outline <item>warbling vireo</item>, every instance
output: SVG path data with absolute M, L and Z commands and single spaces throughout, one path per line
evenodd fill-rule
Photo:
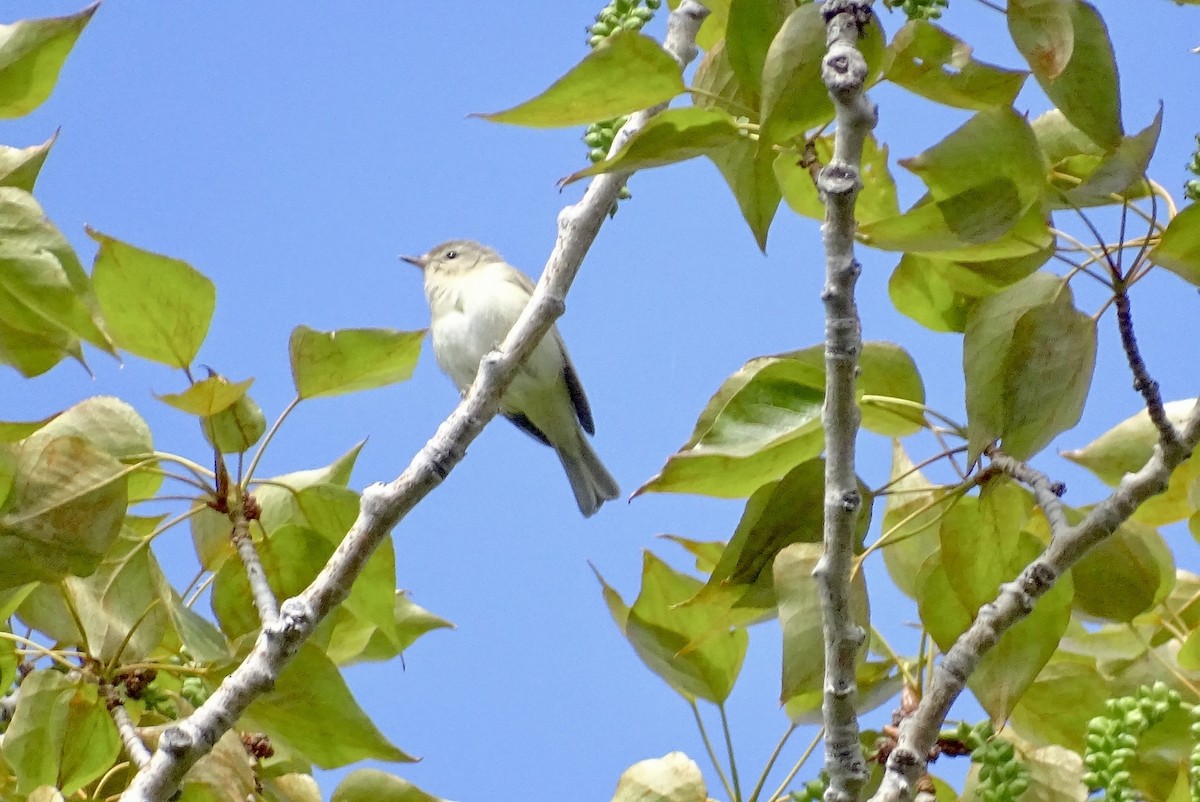
M 431 311 L 431 330 L 435 357 L 441 368 L 464 394 L 473 382 L 482 358 L 499 346 L 532 297 L 534 285 L 530 278 L 506 262 L 496 251 L 473 241 L 457 240 L 442 243 L 420 257 L 400 257 L 424 271 L 424 289 Z M 583 516 L 592 516 L 604 501 L 616 498 L 620 490 L 583 433 L 594 434 L 594 423 L 585 393 L 556 327 L 552 327 L 519 370 L 501 400 L 501 412 L 519 428 L 557 451 Z

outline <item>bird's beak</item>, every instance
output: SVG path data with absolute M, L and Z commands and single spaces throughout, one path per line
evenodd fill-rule
M 428 262 L 428 258 L 425 256 L 407 256 L 401 255 L 400 259 L 413 265 L 422 270 L 426 269 Z

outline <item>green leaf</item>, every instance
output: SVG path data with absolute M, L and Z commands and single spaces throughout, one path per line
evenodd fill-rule
M 697 764 L 684 753 L 676 751 L 659 758 L 639 761 L 622 773 L 618 781 L 616 791 L 610 802 L 707 802 L 709 798 L 702 774 Z
M 107 708 L 106 699 L 100 698 L 98 686 L 85 684 L 80 686 L 71 702 L 65 730 L 69 735 L 63 742 L 57 785 L 64 795 L 74 795 L 81 789 L 102 776 L 111 768 L 121 752 L 119 735 Z
M 1026 802 L 1085 802 L 1088 793 L 1084 780 L 1084 762 L 1079 753 L 1058 745 L 1049 745 L 1023 756 L 1023 761 L 1029 772 L 1029 787 L 1024 796 Z
M 70 574 L 85 576 L 94 572 L 118 535 L 127 506 L 125 468 L 118 461 L 79 436 L 56 437 L 38 432 L 25 441 L 17 451 L 15 479 L 0 515 L 0 587 L 11 587 L 33 581 L 54 582 Z
M 669 460 L 661 471 L 635 492 L 686 492 L 723 497 L 746 497 L 765 483 L 780 478 L 797 465 L 819 454 L 823 446 L 821 412 L 824 400 L 824 355 L 822 345 L 802 350 L 753 360 L 724 382 L 703 411 L 689 440 Z M 862 372 L 858 386 L 860 394 L 899 398 L 924 404 L 924 389 L 912 359 L 899 347 L 889 343 L 868 342 L 860 353 Z M 886 434 L 916 431 L 919 414 L 914 419 L 889 410 L 864 406 L 863 425 Z
M 127 466 L 145 462 L 155 453 L 150 427 L 134 408 L 121 399 L 110 396 L 96 396 L 82 401 L 59 414 L 39 429 L 42 436 L 79 436 Z M 129 474 L 127 494 L 130 501 L 152 498 L 161 486 L 163 477 L 157 470 L 156 464 L 151 463 Z
M 1108 620 L 1128 622 L 1137 616 L 1154 608 L 1167 596 L 1175 582 L 1175 562 L 1171 551 L 1159 533 L 1153 528 L 1127 520 L 1111 535 L 1092 548 L 1071 569 L 1075 589 L 1074 608 L 1084 614 Z M 1083 510 L 1071 518 L 1082 518 Z
M 783 549 L 774 560 L 774 582 L 783 637 L 783 658 L 781 700 L 786 703 L 800 695 L 821 695 L 824 678 L 824 647 L 819 584 L 812 573 L 824 549 L 819 542 L 794 543 Z M 854 623 L 866 630 L 869 626 L 869 606 L 864 573 L 858 570 L 851 579 L 851 612 Z M 860 654 L 861 659 L 866 657 L 865 648 Z
M 761 88 L 762 75 L 769 47 L 786 18 L 796 7 L 794 0 L 731 0 L 728 21 L 726 25 L 725 46 L 730 65 L 740 84 L 754 100 L 756 107 Z
M 262 409 L 254 399 L 243 392 L 231 404 L 212 415 L 200 418 L 201 431 L 205 439 L 213 448 L 222 453 L 243 453 L 251 448 L 264 435 L 266 428 L 266 420 Z
M 406 380 L 410 377 L 417 361 L 425 330 L 404 332 L 388 329 L 348 329 L 326 332 L 317 331 L 304 326 L 297 326 L 288 341 L 293 380 L 300 398 L 329 396 L 379 387 Z
M 437 629 L 448 628 L 453 629 L 455 625 L 412 602 L 405 591 L 395 591 L 394 632 L 388 632 L 381 628 L 377 629 L 372 633 L 367 645 L 357 657 L 361 660 L 390 660 L 411 646 L 420 636 Z
M 570 175 L 560 183 L 564 186 L 587 176 L 617 171 L 628 172 L 675 163 L 711 153 L 739 140 L 740 130 L 735 120 L 726 112 L 696 107 L 685 107 L 667 110 L 652 118 L 625 143 L 612 157 Z
M 978 498 L 966 496 L 947 509 L 939 527 L 941 561 L 950 586 L 964 609 L 974 611 L 993 600 L 1002 582 L 1009 578 L 1023 539 L 1022 530 L 1032 511 L 1032 501 L 1027 494 L 1007 479 L 998 479 L 987 482 Z
M 759 248 L 765 252 L 768 234 L 782 196 L 773 172 L 774 154 L 768 149 L 763 148 L 760 142 L 740 138 L 727 146 L 707 154 L 711 161 L 717 166 L 733 194 L 745 221 L 749 226 Z
M 12 720 L 8 725 L 2 745 L 3 755 L 16 778 L 16 790 L 21 794 L 26 794 L 40 785 L 57 785 L 62 747 L 66 741 L 70 702 L 75 693 L 75 686 L 63 673 L 39 668 L 24 678 Z
M 721 41 L 709 50 L 699 62 L 692 83 L 697 92 L 692 93 L 692 104 L 700 108 L 725 110 L 745 117 L 752 122 L 758 122 L 758 102 L 738 80 L 729 61 L 725 42 Z
M 916 598 L 917 592 L 916 580 L 919 569 L 926 558 L 940 548 L 939 523 L 961 494 L 952 494 L 948 489 L 932 484 L 914 465 L 899 440 L 893 440 L 892 462 L 882 524 L 883 558 L 892 580 L 900 591 L 911 598 Z
M 764 146 L 774 145 L 801 135 L 833 119 L 833 106 L 821 76 L 821 66 L 827 50 L 826 27 L 820 3 L 806 3 L 789 14 L 770 44 L 762 70 L 760 118 L 762 122 L 761 136 Z M 881 61 L 884 45 L 883 34 L 877 17 L 873 16 L 860 33 L 858 47 L 867 62 L 870 76 Z
M 855 215 L 859 225 L 869 224 L 878 220 L 897 216 L 899 212 L 895 182 L 887 166 L 888 151 L 886 146 L 880 146 L 874 137 L 868 134 L 864 141 L 860 167 L 863 186 L 856 200 Z M 819 220 L 824 220 L 825 208 L 817 190 L 815 177 L 799 155 L 792 151 L 785 150 L 780 153 L 773 163 L 774 172 L 784 199 L 792 210 L 801 215 Z M 813 140 L 818 164 L 828 164 L 832 157 L 833 137 L 823 136 Z
M 28 192 L 32 192 L 39 173 L 57 137 L 57 131 L 52 137 L 41 144 L 24 148 L 16 148 L 0 144 L 0 186 L 14 187 Z
M 1171 219 L 1156 245 L 1148 252 L 1151 261 L 1166 268 L 1191 284 L 1200 286 L 1200 204 L 1194 204 L 1184 209 Z
M 1082 662 L 1076 658 L 1056 657 L 1050 661 L 1026 691 L 1017 705 L 1013 708 L 1011 722 L 1020 736 L 1037 744 L 1057 744 L 1080 753 L 1084 752 L 1088 721 L 1105 712 L 1105 703 L 1113 693 L 1109 683 L 1100 675 L 1092 661 Z
M 977 699 L 996 723 L 1005 719 L 1054 652 L 1069 621 L 1072 590 L 1069 576 L 1062 576 L 1052 589 L 1040 598 L 1031 613 L 1007 631 L 996 646 L 986 653 L 968 682 Z M 934 553 L 923 564 L 916 582 L 921 620 L 943 654 L 970 625 L 977 611 L 964 606 L 952 584 L 951 569 L 943 563 L 941 553 Z M 1023 534 L 1010 563 L 992 568 L 992 572 L 1008 582 L 1041 552 L 1041 543 L 1031 535 Z M 974 588 L 978 596 L 987 597 L 989 588 Z M 999 585 L 989 593 L 994 598 Z
M 423 791 L 400 777 L 375 769 L 356 769 L 344 777 L 333 792 L 330 802 L 445 802 Z
M 714 625 L 725 619 L 728 611 L 726 605 L 682 604 L 695 596 L 702 586 L 699 580 L 676 571 L 649 552 L 644 552 L 641 592 L 632 607 L 625 606 L 619 595 L 597 574 L 607 603 L 617 625 L 646 666 L 687 700 L 704 699 L 719 704 L 727 698 L 737 678 L 748 644 L 748 633 L 742 628 L 732 628 L 713 634 Z
M 313 644 L 304 644 L 283 671 L 272 689 L 251 703 L 243 719 L 249 723 L 248 729 L 259 729 L 322 768 L 329 769 L 368 759 L 411 763 L 414 759 L 390 743 L 358 705 L 335 665 Z
M 1084 177 L 1081 184 L 1064 192 L 1065 199 L 1057 202 L 1052 193 L 1050 197 L 1052 204 L 1060 208 L 1108 205 L 1147 196 L 1151 190 L 1144 177 L 1157 144 L 1161 130 L 1162 105 L 1151 124 L 1135 136 L 1122 138 L 1116 148 L 1109 154 L 1095 161 L 1095 166 Z
M 1160 437 L 1144 408 L 1120 423 L 1083 448 L 1063 452 L 1062 456 L 1089 470 L 1107 485 L 1115 487 L 1126 473 L 1133 473 L 1141 469 L 1150 458 Z M 1181 520 L 1189 516 L 1195 509 L 1188 499 L 1188 486 L 1200 473 L 1200 460 L 1190 458 L 1172 472 L 1166 492 L 1150 498 L 1139 507 L 1134 516 L 1135 520 L 1155 526 Z M 1164 406 L 1168 419 L 1176 426 L 1180 426 L 1196 404 L 1194 399 L 1167 402 Z
M 212 415 L 229 407 L 245 395 L 254 380 L 250 379 L 240 382 L 234 383 L 219 375 L 214 374 L 205 379 L 191 385 L 183 393 L 159 395 L 158 398 L 169 405 L 188 414 L 202 417 Z
M 655 40 L 635 32 L 617 32 L 594 49 L 581 62 L 537 97 L 504 111 L 477 115 L 490 121 L 532 127 L 563 127 L 587 124 L 628 114 L 668 101 L 685 90 L 679 65 Z
M 1021 193 L 1017 185 L 1007 178 L 998 178 L 936 203 L 928 197 L 904 214 L 860 226 L 859 237 L 866 244 L 883 250 L 908 252 L 967 262 L 995 261 L 1030 256 L 1053 247 L 1054 239 L 1043 213 L 1036 203 L 1022 211 Z
M 1123 134 L 1120 116 L 1120 101 L 1116 62 L 1105 24 L 1095 7 L 1081 0 L 1013 0 L 1007 6 L 1009 30 L 1015 44 L 1026 60 L 1038 82 L 1054 104 L 1069 120 L 1102 148 L 1109 150 L 1117 146 Z
M 94 3 L 80 12 L 62 17 L 24 20 L 8 25 L 0 25 L 0 117 L 9 118 L 23 116 L 39 106 L 47 99 L 57 80 L 60 69 L 78 37 L 100 4 Z
M 174 367 L 185 368 L 191 364 L 206 336 L 215 306 L 215 288 L 212 282 L 185 262 L 138 248 L 89 228 L 88 233 L 100 246 L 93 271 L 93 284 L 111 334 L 119 346 L 136 355 Z
M 38 421 L 0 421 L 0 443 L 12 443 L 24 439 L 44 426 L 56 417 L 58 413 Z M 3 503 L 3 494 L 0 492 L 0 503 Z
M 1089 388 L 1095 355 L 1095 323 L 1074 307 L 1069 286 L 1052 274 L 1038 273 L 977 304 L 969 316 L 963 346 L 970 453 L 972 463 L 989 443 L 1002 438 L 1005 453 L 1022 460 L 1042 449 L 1053 437 L 1077 423 Z
M 959 108 L 981 110 L 986 108 L 1011 106 L 1024 83 L 1027 72 L 1006 69 L 974 60 L 971 55 L 972 48 L 940 27 L 924 20 L 911 20 L 896 33 L 884 56 L 883 77 L 916 94 L 942 104 Z
M 72 795 L 109 769 L 120 753 L 119 737 L 96 686 L 70 680 L 62 673 L 50 670 L 35 670 L 23 679 L 14 714 L 3 741 L 3 755 L 16 777 L 16 789 L 23 797 L 39 786 L 48 785 L 60 788 L 65 795 Z

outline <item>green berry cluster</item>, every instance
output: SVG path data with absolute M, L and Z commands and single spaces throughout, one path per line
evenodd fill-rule
M 948 0 L 903 0 L 893 6 L 900 8 L 909 19 L 935 20 L 941 17 L 943 9 L 948 7 Z
M 606 121 L 591 124 L 584 133 L 583 141 L 589 147 L 588 158 L 594 163 L 602 161 L 606 158 L 611 147 L 616 134 L 628 119 L 627 115 Z
M 995 735 L 994 729 L 988 720 L 974 725 L 962 722 L 951 733 L 943 733 L 939 740 L 959 744 L 970 751 L 972 762 L 979 765 L 976 798 L 990 802 L 1016 802 L 1029 787 L 1029 770 L 1017 755 L 1011 742 Z
M 204 703 L 209 698 L 210 693 L 202 678 L 194 675 L 190 675 L 183 678 L 181 685 L 180 694 L 186 700 L 194 707 L 198 707 Z
M 1194 202 L 1200 200 L 1200 133 L 1195 136 L 1197 147 L 1187 167 L 1188 172 L 1197 177 L 1186 181 L 1184 185 L 1184 194 L 1187 199 Z
M 614 33 L 621 31 L 639 31 L 653 17 L 654 13 L 661 5 L 661 0 L 611 0 L 607 6 L 597 15 L 595 21 L 588 29 L 588 45 L 594 48 Z
M 827 789 L 829 780 L 828 774 L 822 770 L 818 778 L 808 781 L 800 790 L 791 792 L 790 794 L 792 802 L 821 802 Z
M 1084 761 L 1086 771 L 1082 780 L 1090 789 L 1103 790 L 1107 799 L 1116 802 L 1132 802 L 1140 798 L 1133 787 L 1130 769 L 1135 760 L 1140 736 L 1164 718 L 1170 710 L 1180 705 L 1180 695 L 1160 681 L 1151 686 L 1140 686 L 1134 694 L 1106 701 L 1106 715 L 1095 717 L 1088 723 Z

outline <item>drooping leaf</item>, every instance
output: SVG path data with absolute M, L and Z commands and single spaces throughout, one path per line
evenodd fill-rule
M 321 768 L 336 768 L 356 761 L 370 759 L 397 762 L 411 762 L 415 760 L 392 744 L 379 730 L 357 703 L 335 665 L 313 644 L 304 644 L 283 671 L 272 689 L 254 701 L 243 716 L 252 729 L 260 729 Z
M 783 636 L 783 659 L 781 701 L 786 702 L 802 694 L 820 695 L 824 681 L 824 647 L 819 583 L 812 573 L 823 551 L 820 543 L 796 543 L 781 550 L 774 562 L 774 583 L 779 606 L 779 615 Z M 864 574 L 858 570 L 851 579 L 851 596 L 853 622 L 865 630 L 869 627 L 869 607 Z M 864 649 L 860 656 L 866 657 Z
M 1106 27 L 1098 11 L 1090 4 L 1081 0 L 1014 0 L 1007 5 L 1009 31 L 1018 49 L 1025 58 L 1038 82 L 1054 104 L 1071 122 L 1106 151 L 1116 147 L 1123 134 L 1120 116 L 1120 101 L 1116 62 Z
M 254 399 L 243 391 L 231 404 L 209 416 L 205 416 L 200 419 L 200 428 L 205 439 L 213 448 L 222 453 L 244 453 L 259 441 L 266 429 L 266 420 L 262 409 Z
M 639 130 L 611 157 L 570 175 L 561 182 L 565 185 L 592 175 L 616 171 L 625 172 L 666 165 L 709 154 L 732 144 L 740 138 L 739 126 L 727 112 L 696 107 L 684 107 L 666 110 L 652 118 Z
M 303 325 L 293 330 L 289 343 L 293 380 L 300 398 L 322 397 L 380 387 L 406 380 L 410 377 L 417 361 L 425 330 L 404 332 L 387 329 L 348 329 L 326 332 L 316 331 Z
M 618 32 L 593 49 L 582 61 L 540 95 L 505 111 L 478 115 L 490 121 L 533 127 L 560 127 L 580 125 L 625 115 L 669 100 L 685 90 L 679 65 L 655 40 L 635 32 Z
M 143 463 L 155 452 L 150 427 L 136 410 L 126 402 L 113 396 L 96 396 L 84 400 L 57 415 L 40 428 L 39 435 L 45 437 L 78 436 L 127 465 Z M 131 501 L 152 498 L 162 484 L 162 475 L 154 470 L 154 465 L 149 464 L 143 469 L 132 472 L 128 477 L 128 497 Z
M 1180 211 L 1168 224 L 1159 241 L 1148 253 L 1151 261 L 1166 268 L 1193 285 L 1200 286 L 1200 204 L 1194 204 Z
M 761 136 L 764 144 L 772 145 L 791 139 L 833 119 L 833 106 L 821 76 L 822 62 L 827 52 L 825 23 L 820 4 L 808 3 L 800 6 L 789 14 L 771 42 L 762 70 L 760 119 L 762 123 Z M 867 63 L 869 82 L 881 64 L 884 47 L 884 37 L 878 17 L 873 16 L 862 29 L 857 44 Z
M 728 145 L 707 154 L 720 171 L 734 196 L 740 210 L 760 249 L 765 252 L 769 230 L 778 208 L 782 196 L 773 171 L 774 154 L 759 142 L 740 138 Z
M 786 18 L 796 7 L 794 0 L 732 0 L 729 7 L 729 18 L 726 26 L 725 47 L 731 67 L 739 82 L 758 106 L 763 71 L 770 45 Z
M 364 768 L 351 771 L 338 785 L 333 792 L 330 802 L 445 802 L 439 798 L 425 792 L 416 786 L 399 777 L 377 769 Z
M 680 604 L 695 597 L 702 585 L 699 580 L 676 571 L 647 551 L 643 561 L 642 584 L 638 597 L 632 606 L 625 605 L 620 596 L 597 573 L 606 601 L 617 625 L 646 666 L 686 699 L 704 699 L 719 704 L 727 698 L 739 673 L 748 643 L 748 636 L 744 628 L 731 628 L 714 636 L 712 627 L 726 616 L 728 609 L 724 604 Z
M 636 492 L 687 492 L 724 497 L 745 497 L 767 482 L 778 479 L 799 464 L 819 454 L 823 444 L 821 413 L 824 397 L 824 348 L 819 346 L 776 356 L 753 359 L 727 380 L 709 402 L 699 418 L 691 437 L 655 476 Z M 885 342 L 867 342 L 860 353 L 862 373 L 857 387 L 860 394 L 924 403 L 924 387 L 911 358 L 899 347 Z M 921 413 L 899 412 L 876 405 L 863 405 L 863 425 L 886 434 L 908 434 L 920 428 Z
M 957 499 L 948 490 L 934 485 L 915 467 L 900 441 L 894 440 L 889 486 L 890 493 L 886 494 L 881 536 L 884 540 L 882 551 L 884 562 L 893 581 L 900 591 L 911 598 L 916 598 L 916 578 L 922 563 L 933 553 L 940 549 L 939 524 Z
M 12 24 L 0 25 L 0 117 L 9 118 L 23 116 L 39 106 L 49 96 L 56 82 L 61 68 L 78 37 L 100 5 L 94 2 L 82 11 L 62 17 L 22 20 Z
M 85 576 L 95 571 L 119 532 L 126 508 L 126 468 L 117 460 L 79 436 L 47 436 L 38 431 L 23 443 L 16 453 L 16 469 L 13 483 L 0 516 L 0 587 L 12 587 L 34 581 L 54 582 L 70 574 Z
M 1112 621 L 1128 622 L 1140 614 L 1156 607 L 1169 593 L 1175 582 L 1175 561 L 1171 551 L 1158 532 L 1150 527 L 1127 521 L 1112 534 L 1094 547 L 1070 569 L 1075 589 L 1073 605 L 1083 614 Z M 1086 510 L 1081 510 L 1076 517 L 1081 517 Z
M 935 24 L 922 20 L 910 20 L 893 38 L 884 55 L 883 77 L 921 96 L 952 107 L 980 110 L 986 108 L 1011 106 L 1029 73 L 1002 68 L 972 59 L 972 47 Z
M 206 336 L 215 306 L 215 287 L 210 280 L 183 261 L 141 249 L 89 228 L 88 234 L 100 244 L 93 272 L 93 283 L 111 335 L 120 347 L 139 356 L 179 368 L 189 367 Z
M 1022 530 L 1031 513 L 1032 499 L 1008 480 L 998 479 L 987 483 L 978 497 L 966 496 L 945 511 L 939 526 L 940 552 L 948 583 L 964 609 L 974 611 L 993 600 L 1002 582 L 1009 579 L 1023 540 Z
M 1150 125 L 1134 136 L 1121 138 L 1120 142 L 1112 152 L 1097 160 L 1094 168 L 1083 177 L 1082 183 L 1065 191 L 1065 203 L 1061 200 L 1056 205 L 1054 195 L 1049 196 L 1053 205 L 1082 207 L 1121 203 L 1122 199 L 1128 200 L 1147 196 L 1150 192 L 1150 188 L 1144 177 L 1157 144 L 1161 129 L 1162 106 Z
M 1002 438 L 1006 454 L 1023 460 L 1038 451 L 1054 437 L 1077 422 L 1089 388 L 1095 353 L 1095 324 L 1090 318 L 1074 308 L 1069 287 L 1054 275 L 1038 273 L 979 303 L 970 314 L 964 336 L 964 366 L 966 382 L 970 461 L 974 461 L 989 443 Z

